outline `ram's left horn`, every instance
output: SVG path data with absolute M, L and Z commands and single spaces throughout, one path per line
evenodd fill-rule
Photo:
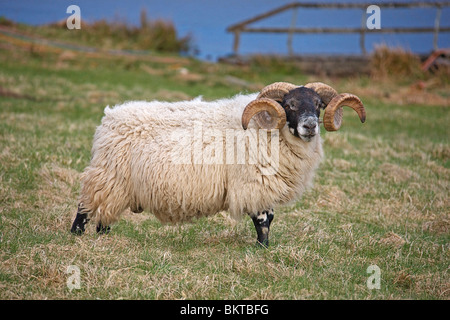
M 325 109 L 325 112 L 323 118 L 323 122 L 324 126 L 327 131 L 337 131 L 340 127 L 342 123 L 343 115 L 342 107 L 347 106 L 351 108 L 356 111 L 362 123 L 364 123 L 366 118 L 366 113 L 363 104 L 360 99 L 356 96 L 352 94 L 347 93 L 343 93 L 336 96 L 330 101 Z

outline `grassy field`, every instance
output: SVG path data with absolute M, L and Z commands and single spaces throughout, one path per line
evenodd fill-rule
M 450 117 L 448 79 L 447 75 L 382 79 L 368 76 L 339 79 L 321 78 L 302 75 L 295 66 L 260 58 L 248 67 L 205 63 L 172 55 L 118 56 L 99 53 L 84 53 L 40 46 L 2 36 L 0 44 L 0 299 L 407 299 L 450 299 L 449 257 Z M 277 209 L 271 231 L 271 246 L 267 249 L 255 247 L 256 234 L 251 220 L 247 217 L 236 223 L 225 213 L 180 226 L 163 225 L 149 213 L 135 214 L 128 212 L 108 235 L 96 235 L 94 225 L 88 225 L 86 234 L 81 237 L 71 235 L 69 229 L 76 212 L 80 173 L 88 165 L 93 134 L 102 117 L 104 107 L 130 100 L 146 99 L 181 100 L 203 95 L 205 99 L 228 97 L 240 92 L 253 92 L 274 81 L 288 81 L 300 84 L 316 80 L 329 83 L 340 91 L 356 93 L 365 103 L 368 121 L 362 126 L 354 113 L 348 112 L 342 129 L 336 133 L 322 132 L 326 157 L 318 171 L 314 187 L 295 205 Z M 80 289 L 68 290 L 66 269 L 73 264 L 80 269 Z M 370 264 L 380 267 L 380 289 L 370 290 L 366 284 Z

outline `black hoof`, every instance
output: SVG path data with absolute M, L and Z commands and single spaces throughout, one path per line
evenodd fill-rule
M 99 223 L 96 228 L 97 233 L 100 234 L 108 234 L 110 231 L 111 230 L 110 226 L 104 226 L 100 223 Z
M 71 228 L 71 232 L 76 235 L 82 235 L 85 231 L 85 224 L 89 221 L 87 218 L 87 214 L 83 214 L 78 212 L 76 217 L 73 223 Z
M 75 235 L 80 236 L 85 232 L 85 230 L 78 226 L 74 227 L 71 228 L 71 233 Z
M 256 247 L 263 248 L 268 248 L 269 246 L 269 240 L 268 239 L 261 241 L 257 240 L 255 244 Z

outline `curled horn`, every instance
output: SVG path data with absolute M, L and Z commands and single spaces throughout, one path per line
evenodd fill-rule
M 323 120 L 324 126 L 327 131 L 336 131 L 341 127 L 343 116 L 342 106 L 348 106 L 356 111 L 362 123 L 365 123 L 366 113 L 363 104 L 357 96 L 348 93 L 338 94 L 336 90 L 329 86 L 320 82 L 312 83 L 306 84 L 305 87 L 312 89 L 320 96 L 323 102 L 327 105 L 324 113 Z
M 364 123 L 366 118 L 366 113 L 363 104 L 360 99 L 356 96 L 352 94 L 346 93 L 341 94 L 332 99 L 326 108 L 324 113 L 323 120 L 324 126 L 327 131 L 335 131 L 339 129 L 341 125 L 343 116 L 342 113 L 342 107 L 347 106 L 351 108 L 356 111 L 362 123 Z
M 274 100 L 280 102 L 283 100 L 284 95 L 288 93 L 290 91 L 298 87 L 298 86 L 295 85 L 287 82 L 276 82 L 274 83 L 269 85 L 263 88 L 259 94 L 257 98 L 257 99 L 264 98 L 269 98 Z
M 251 119 L 254 117 L 260 127 L 267 129 L 279 129 L 283 128 L 286 122 L 286 114 L 280 103 L 283 99 L 284 95 L 291 90 L 296 88 L 297 86 L 293 84 L 285 82 L 277 82 L 263 88 L 257 98 L 246 106 L 243 112 L 242 119 L 242 127 L 246 130 Z
M 262 128 L 267 129 L 281 129 L 285 125 L 286 121 L 286 115 L 284 110 L 279 103 L 272 99 L 267 98 L 263 98 L 254 100 L 248 104 L 244 110 L 242 117 L 242 127 L 246 130 L 251 119 L 258 114 L 264 113 L 258 119 L 258 123 Z
M 305 85 L 305 87 L 313 90 L 320 96 L 322 100 L 325 105 L 328 105 L 331 100 L 336 96 L 338 95 L 338 93 L 335 89 L 330 86 L 320 82 L 316 82 L 312 83 L 309 83 Z

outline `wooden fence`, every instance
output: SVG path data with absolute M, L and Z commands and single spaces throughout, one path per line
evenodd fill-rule
M 227 31 L 234 34 L 233 53 L 238 54 L 240 43 L 240 35 L 243 33 L 285 33 L 288 35 L 287 44 L 289 54 L 293 56 L 292 40 L 294 34 L 317 34 L 332 33 L 341 34 L 360 33 L 360 46 L 362 54 L 366 54 L 365 41 L 366 34 L 377 33 L 433 33 L 433 47 L 436 51 L 438 48 L 437 44 L 439 32 L 450 32 L 450 27 L 441 27 L 440 24 L 442 8 L 450 6 L 450 1 L 438 1 L 436 2 L 418 2 L 408 3 L 402 2 L 380 3 L 304 3 L 297 2 L 285 5 L 254 17 L 235 24 L 228 27 Z M 415 8 L 420 7 L 437 8 L 434 26 L 430 27 L 392 27 L 376 29 L 368 29 L 366 26 L 367 15 L 366 10 L 370 5 L 377 5 L 380 9 L 387 8 Z M 334 28 L 310 27 L 306 28 L 300 28 L 296 27 L 298 8 L 331 9 L 362 9 L 361 27 L 357 28 L 348 28 L 344 27 Z M 292 10 L 291 26 L 283 28 L 263 27 L 252 27 L 248 25 L 253 23 L 281 13 L 288 10 Z

